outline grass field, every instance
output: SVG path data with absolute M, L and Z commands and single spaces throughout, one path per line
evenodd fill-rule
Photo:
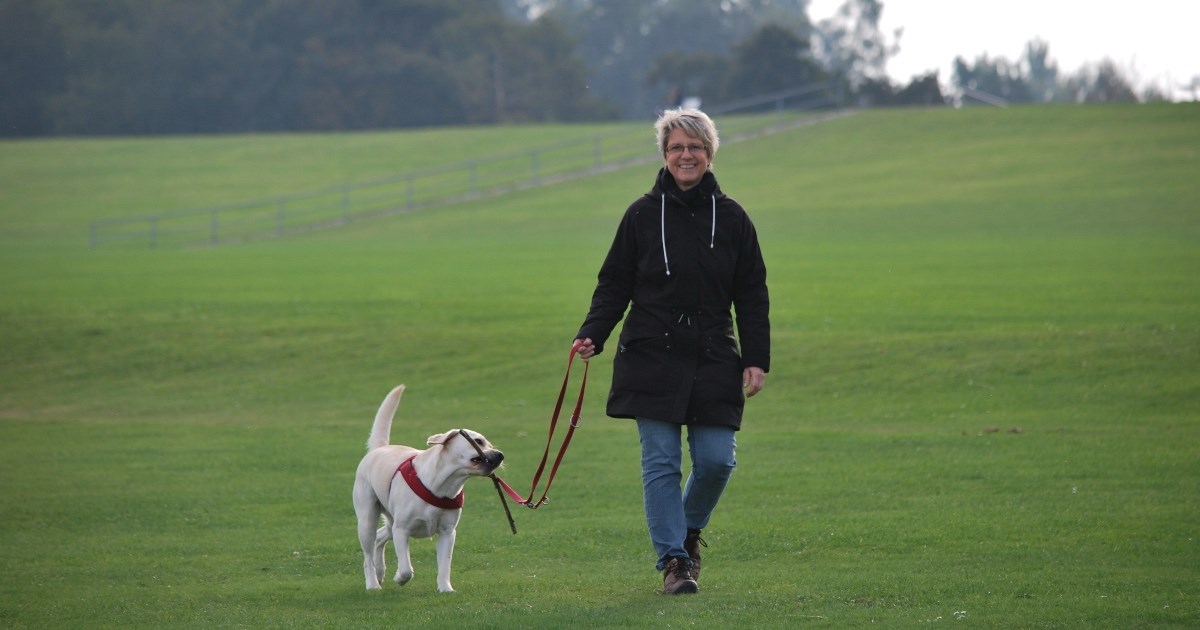
M 538 458 L 572 335 L 585 312 L 597 270 L 624 206 L 651 185 L 654 168 L 645 166 L 486 200 L 238 246 L 167 251 L 86 249 L 88 220 L 247 199 L 479 157 L 592 133 L 593 127 L 527 127 L 368 134 L 0 142 L 0 626 L 7 628 L 312 627 L 885 627 L 1200 627 L 1200 106 L 1171 105 L 872 111 L 723 148 L 715 164 L 724 189 L 747 207 L 758 226 L 770 273 L 775 359 L 766 390 L 748 404 L 735 478 L 708 530 L 702 593 L 695 597 L 663 598 L 641 514 L 636 430 L 602 415 L 611 359 L 594 360 L 584 420 L 545 509 L 515 512 L 520 533 L 512 536 L 489 483 L 472 481 L 458 541 L 452 594 L 437 594 L 433 543 L 415 543 L 413 582 L 364 593 L 349 488 L 375 410 L 390 386 L 407 383 L 392 441 L 419 444 L 430 434 L 463 425 L 485 433 L 509 456 L 505 478 L 524 491 Z

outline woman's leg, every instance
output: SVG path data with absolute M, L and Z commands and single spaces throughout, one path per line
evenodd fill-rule
M 688 554 L 683 547 L 687 526 L 685 520 L 683 494 L 681 490 L 682 470 L 681 425 L 642 418 L 638 418 L 637 422 L 642 449 L 642 474 L 646 520 L 651 541 L 658 558 L 656 568 L 661 571 L 672 557 L 687 558 Z
M 692 470 L 683 491 L 683 503 L 687 529 L 700 530 L 706 526 L 736 466 L 735 452 L 736 448 L 735 430 L 731 427 L 689 425 L 687 437 L 692 464 Z

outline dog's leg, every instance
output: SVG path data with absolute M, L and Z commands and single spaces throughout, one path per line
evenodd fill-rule
M 374 492 L 369 483 L 362 479 L 357 479 L 353 491 L 353 500 L 358 523 L 358 535 L 363 555 L 363 569 L 366 590 L 375 590 L 380 588 L 380 581 L 376 567 L 374 549 L 376 535 L 375 531 L 381 512 L 381 507 L 375 497 Z
M 375 532 L 374 559 L 374 563 L 377 580 L 382 583 L 386 574 L 386 560 L 385 547 L 388 541 L 392 540 L 391 529 L 391 524 L 385 515 L 385 524 Z
M 413 568 L 411 563 L 408 532 L 393 524 L 392 537 L 397 559 L 397 571 L 394 577 L 394 581 L 399 585 L 403 585 L 410 581 L 413 576 Z
M 439 592 L 454 592 L 450 580 L 451 567 L 456 535 L 456 529 L 451 529 L 441 533 L 438 537 L 436 546 L 437 550 L 438 572 L 437 584 Z
M 380 572 L 383 568 L 375 566 L 377 555 L 375 551 L 376 541 L 376 532 L 375 528 L 379 520 L 380 510 L 372 495 L 370 503 L 366 506 L 359 502 L 356 489 L 356 499 L 355 503 L 358 520 L 358 534 L 363 554 L 363 568 L 366 590 L 375 590 L 380 588 Z

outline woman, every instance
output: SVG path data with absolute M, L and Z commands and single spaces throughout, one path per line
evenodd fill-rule
M 655 124 L 657 146 L 665 161 L 650 192 L 633 202 L 625 213 L 600 272 L 589 311 L 577 335 L 580 356 L 584 361 L 601 352 L 618 321 L 625 317 L 614 359 L 613 381 L 607 404 L 608 416 L 636 419 L 641 442 L 644 501 L 648 530 L 664 580 L 664 594 L 697 593 L 700 565 L 701 530 L 706 527 L 735 467 L 735 433 L 740 427 L 745 399 L 761 391 L 770 361 L 769 303 L 766 271 L 754 226 L 741 206 L 722 192 L 710 168 L 720 142 L 711 118 L 695 108 L 664 111 Z M 684 425 L 693 469 L 681 490 L 681 436 Z

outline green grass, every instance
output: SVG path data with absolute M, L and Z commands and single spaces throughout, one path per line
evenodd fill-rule
M 697 598 L 661 597 L 641 514 L 636 435 L 629 423 L 602 417 L 610 358 L 594 360 L 584 420 L 545 509 L 515 512 L 520 534 L 512 536 L 489 483 L 471 482 L 456 556 L 453 595 L 436 594 L 433 544 L 414 545 L 414 582 L 365 594 L 348 490 L 374 411 L 391 385 L 408 384 L 393 441 L 419 444 L 427 435 L 460 425 L 483 431 L 509 456 L 505 479 L 524 492 L 539 456 L 566 354 L 621 210 L 652 182 L 645 166 L 497 198 L 240 246 L 175 251 L 87 250 L 88 220 L 279 194 L 585 136 L 598 128 L 569 126 L 305 136 L 23 141 L 0 145 L 0 627 L 755 627 L 911 627 L 960 623 L 977 627 L 1195 627 L 1200 624 L 1200 239 L 1200 109 L 1193 105 L 874 111 L 723 148 L 716 162 L 723 187 L 749 209 L 758 226 L 770 271 L 776 359 L 765 392 L 749 402 L 735 477 L 709 529 L 703 591 Z

